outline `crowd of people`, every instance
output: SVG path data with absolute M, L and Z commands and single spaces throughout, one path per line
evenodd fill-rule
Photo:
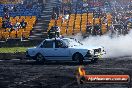
M 27 12 L 26 11 L 26 10 L 40 7 L 44 5 L 41 4 L 45 4 L 48 0 L 18 0 L 20 1 L 16 4 L 11 4 L 13 3 L 9 4 L 4 4 L 6 5 L 2 4 L 1 8 L 2 6 L 3 11 L 0 13 L 4 13 L 2 15 L 2 28 L 6 28 L 4 29 L 8 28 L 10 30 L 8 31 L 17 30 L 21 28 L 25 28 L 27 24 L 27 22 L 25 22 L 25 18 L 24 20 L 23 18 L 21 22 L 17 20 L 16 19 L 16 23 L 15 24 L 11 22 L 10 17 L 11 16 L 12 17 L 17 16 L 17 13 L 22 15 L 20 10 L 25 9 L 27 9 L 23 12 L 23 10 L 22 13 Z M 13 15 L 10 13 L 16 14 L 12 16 Z
M 0 16 L 1 16 L 5 15 L 3 13 L 7 12 L 11 15 L 9 16 L 14 16 L 12 17 L 17 16 L 21 16 L 19 15 L 26 16 L 35 16 L 39 17 L 44 7 L 44 6 L 47 2 L 47 0 L 19 0 L 20 2 L 15 4 L 13 3 L 4 4 L 0 4 Z M 10 0 L 8 1 L 12 2 Z
M 131 6 L 132 6 L 130 1 L 124 4 L 121 4 L 125 2 L 122 0 L 121 1 L 119 0 L 114 1 L 106 0 L 59 0 L 61 3 L 61 5 L 53 8 L 52 19 L 56 19 L 54 20 L 60 19 L 60 18 L 64 20 L 68 19 L 70 14 L 76 14 L 89 13 L 93 13 L 93 18 L 100 18 L 101 20 L 100 24 L 96 24 L 91 26 L 91 25 L 88 21 L 87 25 L 87 29 L 86 29 L 89 34 L 94 35 L 102 35 L 101 30 L 102 23 L 103 24 L 109 23 L 108 22 L 107 15 L 105 14 L 111 14 L 112 18 L 110 19 L 112 20 L 111 25 L 109 25 L 107 24 L 107 31 L 108 31 L 114 34 L 114 33 L 123 34 L 127 34 L 132 26 L 132 17 L 131 19 L 132 15 L 128 16 L 128 13 L 126 13 L 127 10 L 131 11 Z
M 26 23 L 24 19 L 23 18 L 21 22 L 17 22 L 19 21 L 17 19 L 15 25 L 14 23 L 14 26 L 10 20 L 10 17 L 8 13 L 5 13 L 4 17 L 3 18 L 2 24 L 2 28 L 6 29 L 6 28 L 10 29 L 8 31 L 10 32 L 14 30 L 16 31 L 21 28 L 26 28 L 27 22 Z

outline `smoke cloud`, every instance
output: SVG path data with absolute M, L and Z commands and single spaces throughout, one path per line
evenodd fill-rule
M 83 44 L 88 45 L 99 46 L 103 46 L 106 52 L 106 55 L 102 56 L 105 58 L 121 57 L 126 56 L 132 56 L 132 31 L 130 31 L 130 33 L 124 36 L 124 35 L 119 36 L 115 36 L 112 38 L 108 35 L 110 34 L 108 34 L 101 36 L 93 36 L 85 38 L 82 37 L 81 34 L 77 34 L 76 36 L 73 37 L 75 38 L 82 42 Z

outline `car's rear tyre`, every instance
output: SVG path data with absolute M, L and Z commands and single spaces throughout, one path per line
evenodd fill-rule
M 36 55 L 36 62 L 45 62 L 45 59 L 43 55 L 39 53 L 39 54 Z
M 90 61 L 93 63 L 97 63 L 97 62 L 99 58 L 94 58 Z
M 73 60 L 79 62 L 79 64 L 83 64 L 83 56 L 79 53 L 75 53 L 73 56 Z

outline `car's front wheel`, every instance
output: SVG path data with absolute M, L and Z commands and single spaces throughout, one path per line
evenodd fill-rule
M 44 56 L 43 55 L 39 53 L 39 54 L 36 55 L 36 62 L 44 62 L 45 60 Z
M 73 56 L 73 60 L 76 61 L 78 61 L 81 65 L 83 62 L 83 56 L 79 53 L 75 53 Z

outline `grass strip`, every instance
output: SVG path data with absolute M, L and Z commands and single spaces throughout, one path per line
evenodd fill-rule
M 13 53 L 22 52 L 26 52 L 26 50 L 30 47 L 4 47 L 0 48 L 0 53 Z

